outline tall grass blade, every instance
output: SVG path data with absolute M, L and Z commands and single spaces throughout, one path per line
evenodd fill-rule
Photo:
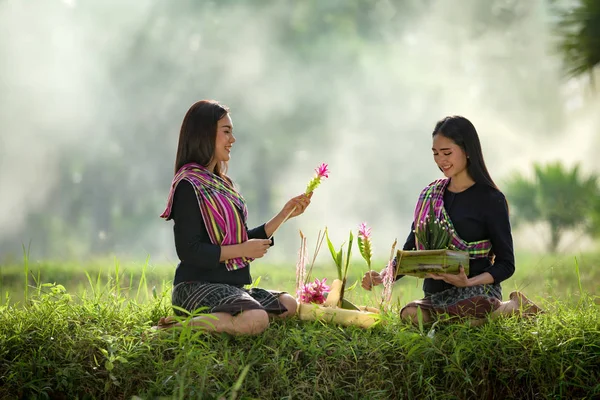
M 115 257 L 114 261 L 115 265 L 115 289 L 117 296 L 120 296 L 120 279 L 119 266 L 119 262 L 117 258 Z
M 29 279 L 29 253 L 31 242 L 30 242 L 28 247 L 26 251 L 24 244 L 23 246 L 22 244 L 23 251 L 24 267 L 25 288 L 24 289 L 25 297 L 25 301 L 26 303 L 28 299 Z
M 235 400 L 237 398 L 242 385 L 250 369 L 250 365 L 248 363 L 243 369 L 240 375 L 234 385 L 229 399 L 231 400 Z

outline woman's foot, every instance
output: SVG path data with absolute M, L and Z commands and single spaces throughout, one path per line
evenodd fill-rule
M 157 325 L 152 327 L 152 329 L 156 330 L 169 328 L 175 326 L 176 322 L 177 324 L 177 319 L 174 317 L 168 316 L 170 317 L 161 317 Z
M 529 299 L 522 293 L 517 291 L 512 291 L 509 296 L 510 300 L 514 302 L 518 305 L 518 308 L 523 316 L 531 316 L 546 312 L 542 308 L 538 306 Z

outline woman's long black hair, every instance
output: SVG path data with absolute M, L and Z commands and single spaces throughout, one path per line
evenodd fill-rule
M 478 134 L 473 124 L 467 119 L 461 116 L 449 116 L 439 121 L 438 121 L 433 131 L 432 136 L 439 134 L 451 140 L 463 149 L 467 157 L 467 170 L 471 178 L 478 183 L 487 185 L 497 190 L 498 188 L 492 179 L 486 167 L 479 138 Z
M 213 100 L 200 100 L 191 106 L 184 118 L 181 126 L 175 164 L 175 175 L 183 165 L 194 162 L 204 166 L 208 166 L 214 156 L 218 121 L 229 113 L 229 108 Z M 227 163 L 221 162 L 215 166 L 215 174 L 228 180 L 226 174 Z

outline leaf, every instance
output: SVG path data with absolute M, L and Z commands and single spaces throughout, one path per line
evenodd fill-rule
M 337 260 L 336 253 L 335 249 L 329 237 L 327 228 L 325 228 L 325 233 L 328 247 L 332 257 L 335 263 L 337 264 Z
M 230 396 L 230 400 L 232 400 L 236 399 L 238 394 L 247 375 L 251 366 L 249 363 L 248 365 L 244 366 L 240 375 L 236 381 L 233 386 L 231 395 Z
M 348 268 L 349 266 L 352 248 L 353 241 L 354 237 L 352 231 L 350 231 L 349 236 L 349 240 L 346 257 L 346 261 L 343 278 L 344 282 L 346 280 Z
M 361 235 L 357 235 L 357 242 L 359 249 L 359 251 L 361 255 L 366 262 L 370 270 L 371 266 L 371 262 L 372 254 L 370 239 L 364 240 L 362 239 Z
M 353 310 L 360 310 L 359 308 L 349 301 L 345 299 L 342 299 L 341 301 L 341 305 L 340 305 L 342 309 Z
M 360 235 L 358 235 L 357 238 L 357 243 L 359 248 L 359 252 L 368 264 L 369 262 L 364 251 L 364 243 Z
M 342 262 L 343 256 L 342 252 L 343 252 L 342 246 L 336 256 L 336 265 L 338 273 L 338 277 L 341 281 L 343 279 L 342 274 Z
M 356 282 L 349 287 L 344 290 L 349 291 L 350 291 L 354 290 L 358 283 L 358 279 Z
M 105 363 L 105 367 L 107 371 L 112 371 L 114 367 L 114 364 L 109 360 L 108 359 Z

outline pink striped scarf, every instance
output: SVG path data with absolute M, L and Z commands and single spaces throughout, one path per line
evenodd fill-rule
M 470 258 L 482 258 L 487 257 L 492 247 L 490 240 L 486 239 L 474 242 L 467 242 L 462 239 L 455 230 L 451 220 L 445 208 L 443 199 L 445 190 L 451 179 L 445 178 L 434 181 L 423 190 L 420 195 L 414 213 L 414 221 L 415 227 L 425 224 L 429 209 L 433 205 L 435 217 L 438 221 L 444 220 L 450 229 L 451 235 L 451 247 L 454 249 L 469 252 Z M 425 248 L 417 241 L 417 250 L 422 250 Z
M 169 219 L 172 208 L 175 190 L 179 182 L 186 180 L 192 184 L 197 197 L 203 220 L 211 242 L 218 245 L 230 245 L 242 243 L 248 240 L 247 231 L 244 223 L 247 218 L 247 207 L 243 198 L 230 183 L 210 171 L 205 167 L 195 163 L 190 163 L 183 166 L 174 176 L 165 211 L 161 214 L 161 218 Z M 247 267 L 252 258 L 241 257 L 226 260 L 225 265 L 229 271 Z

